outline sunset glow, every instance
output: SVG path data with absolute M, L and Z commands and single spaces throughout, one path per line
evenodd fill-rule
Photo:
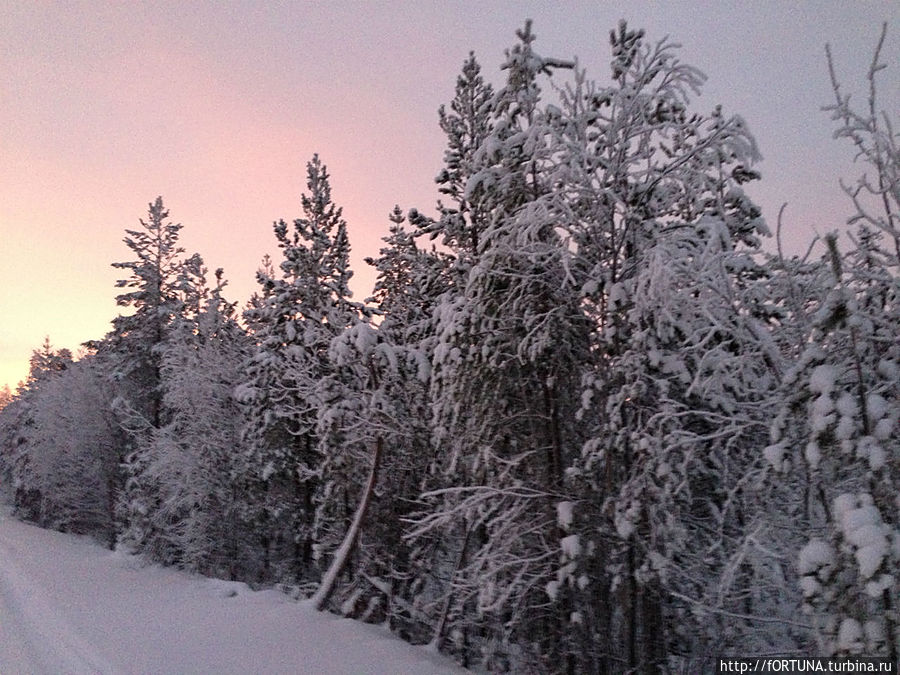
M 174 221 L 183 223 L 182 245 L 202 254 L 210 270 L 224 266 L 231 299 L 244 302 L 254 290 L 254 272 L 264 254 L 274 248 L 271 221 L 298 217 L 306 161 L 317 151 L 331 172 L 334 195 L 350 227 L 356 299 L 367 297 L 373 279 L 362 258 L 376 254 L 394 204 L 431 213 L 437 196 L 433 178 L 442 163 L 443 139 L 437 123 L 437 107 L 451 98 L 458 68 L 473 49 L 489 77 L 496 79 L 503 51 L 527 16 L 533 18 L 538 53 L 578 59 L 593 78 L 604 79 L 609 58 L 608 32 L 622 16 L 656 40 L 668 34 L 684 45 L 682 58 L 710 76 L 698 109 L 708 110 L 718 103 L 747 120 L 763 155 L 761 184 L 752 189 L 773 229 L 780 204 L 788 201 L 786 241 L 791 252 L 800 252 L 813 235 L 840 228 L 851 210 L 836 181 L 856 176 L 850 145 L 832 141 L 832 124 L 820 108 L 831 101 L 823 44 L 831 42 L 842 79 L 862 100 L 865 70 L 883 21 L 893 21 L 883 55 L 885 63 L 900 64 L 897 3 L 709 3 L 489 3 L 490 10 L 475 2 L 437 3 L 354 3 L 163 2 L 150 4 L 91 2 L 6 2 L 0 9 L 0 360 L 0 385 L 14 386 L 27 375 L 29 354 L 48 335 L 53 345 L 77 350 L 79 343 L 104 336 L 116 312 L 114 283 L 120 275 L 109 263 L 129 259 L 121 237 L 145 215 L 148 202 L 162 195 Z M 900 89 L 882 91 L 884 106 L 900 110 Z

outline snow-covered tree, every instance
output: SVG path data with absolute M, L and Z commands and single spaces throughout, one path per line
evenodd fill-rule
M 127 230 L 124 242 L 134 255 L 133 261 L 113 263 L 114 268 L 130 271 L 130 275 L 116 283 L 116 287 L 128 289 L 116 297 L 117 304 L 131 311 L 114 318 L 112 331 L 96 346 L 118 394 L 112 405 L 122 427 L 127 433 L 127 441 L 122 453 L 124 460 L 124 485 L 119 495 L 118 518 L 123 526 L 122 535 L 125 541 L 140 549 L 145 541 L 156 536 L 148 515 L 158 501 L 157 486 L 148 482 L 144 472 L 148 458 L 144 451 L 153 432 L 167 422 L 163 404 L 161 365 L 161 350 L 170 333 L 172 322 L 183 306 L 179 291 L 186 264 L 182 256 L 184 250 L 177 244 L 182 225 L 169 222 L 169 212 L 164 206 L 162 198 L 158 198 L 148 206 L 148 221 L 140 220 L 141 229 Z
M 234 306 L 222 297 L 224 282 L 221 269 L 216 271 L 216 285 L 211 289 L 207 286 L 205 269 L 199 255 L 186 260 L 179 282 L 182 310 L 174 320 L 166 340 L 160 347 L 160 368 L 166 424 L 150 430 L 142 439 L 140 450 L 143 457 L 141 479 L 155 486 L 156 499 L 146 514 L 153 534 L 142 542 L 142 551 L 158 560 L 217 576 L 233 578 L 244 570 L 243 557 L 239 548 L 240 529 L 235 512 L 239 496 L 233 484 L 232 467 L 241 447 L 240 438 L 241 414 L 232 392 L 241 378 L 241 367 L 247 355 L 247 337 L 234 317 Z
M 112 546 L 115 540 L 114 506 L 119 487 L 121 432 L 110 408 L 111 397 L 103 372 L 97 368 L 95 359 L 87 358 L 73 364 L 44 383 L 33 403 L 28 449 L 27 490 L 40 494 L 37 513 L 31 514 L 41 526 L 64 531 L 92 535 Z
M 29 372 L 26 382 L 26 389 L 37 389 L 45 381 L 66 370 L 72 365 L 73 359 L 71 351 L 65 348 L 57 350 L 53 349 L 48 335 L 39 349 L 34 350 L 29 360 Z
M 45 338 L 40 348 L 33 350 L 29 362 L 29 373 L 24 383 L 20 384 L 16 397 L 3 410 L 2 438 L 5 470 L 10 474 L 15 492 L 14 501 L 17 511 L 27 518 L 40 521 L 41 487 L 37 485 L 31 474 L 31 450 L 35 435 L 35 404 L 39 399 L 41 387 L 68 369 L 72 364 L 72 355 L 68 349 L 53 350 L 49 337 Z
M 14 395 L 12 391 L 8 385 L 4 385 L 0 390 L 0 411 L 10 403 L 14 400 Z
M 0 481 L 7 485 L 12 485 L 12 449 L 14 445 L 13 440 L 17 434 L 16 429 L 18 425 L 14 422 L 15 414 L 11 411 L 4 415 L 3 410 L 17 401 L 16 397 L 7 384 L 0 391 Z
M 379 410 L 384 408 L 380 388 L 381 373 L 395 361 L 386 345 L 378 345 L 377 331 L 367 322 L 360 320 L 333 339 L 329 351 L 329 374 L 320 382 L 321 403 L 317 430 L 322 461 L 319 471 L 321 476 L 320 489 L 316 496 L 315 530 L 317 557 L 324 564 L 322 582 L 312 600 L 320 610 L 324 607 L 336 588 L 338 574 L 345 573 L 352 580 L 359 572 L 357 550 L 363 524 L 376 492 L 384 450 L 384 425 L 377 419 Z M 353 599 L 352 595 L 343 603 L 346 608 Z
M 121 432 L 110 410 L 111 395 L 103 372 L 91 354 L 75 362 L 68 349 L 54 350 L 46 338 L 41 348 L 33 352 L 28 379 L 14 400 L 0 412 L 0 453 L 15 487 L 15 504 L 19 514 L 45 527 L 77 533 L 90 534 L 111 545 L 115 542 L 114 504 L 119 486 Z
M 862 113 L 851 107 L 838 82 L 830 53 L 828 58 L 836 101 L 829 109 L 838 125 L 836 136 L 850 139 L 868 170 L 856 184 L 844 187 L 856 210 L 848 222 L 857 226 L 849 251 L 842 256 L 836 234 L 826 236 L 826 259 L 832 271 L 831 287 L 812 318 L 812 331 L 806 348 L 785 381 L 781 412 L 772 426 L 772 444 L 765 449 L 766 458 L 786 480 L 796 480 L 805 493 L 799 516 L 807 530 L 805 543 L 796 554 L 805 610 L 813 619 L 823 652 L 830 654 L 883 654 L 895 660 L 900 652 L 900 613 L 897 572 L 900 567 L 900 521 L 898 517 L 900 486 L 900 341 L 900 154 L 890 115 L 877 109 L 876 74 L 885 66 L 879 61 L 886 27 L 870 66 L 868 107 Z
M 446 136 L 447 144 L 444 155 L 444 167 L 436 178 L 440 192 L 450 200 L 447 204 L 439 201 L 440 220 L 425 229 L 434 236 L 441 235 L 442 243 L 454 251 L 464 265 L 469 264 L 479 250 L 481 234 L 486 224 L 484 214 L 479 204 L 482 193 L 480 188 L 470 189 L 468 183 L 477 168 L 477 155 L 492 132 L 492 110 L 495 98 L 492 86 L 482 78 L 480 65 L 471 52 L 457 79 L 455 98 L 450 102 L 449 112 L 445 106 L 439 108 L 439 123 Z
M 140 220 L 141 230 L 127 230 L 124 242 L 136 258 L 127 262 L 113 263 L 113 267 L 131 272 L 128 278 L 118 280 L 115 287 L 128 289 L 116 297 L 117 305 L 131 311 L 114 318 L 112 331 L 106 338 L 103 352 L 113 355 L 113 376 L 125 391 L 123 403 L 153 426 L 159 426 L 162 414 L 158 347 L 164 340 L 178 305 L 177 284 L 182 265 L 181 254 L 185 251 L 177 244 L 182 225 L 169 222 L 169 211 L 164 207 L 162 198 L 158 197 L 148 208 L 148 221 Z
M 307 193 L 302 196 L 303 217 L 294 220 L 291 228 L 283 219 L 273 226 L 283 259 L 274 277 L 262 269 L 257 276 L 262 289 L 256 303 L 245 311 L 245 319 L 252 328 L 256 347 L 246 365 L 246 374 L 237 394 L 248 416 L 244 434 L 247 452 L 235 478 L 245 482 L 249 501 L 243 518 L 259 533 L 262 556 L 260 576 L 270 579 L 314 579 L 313 529 L 321 459 L 317 429 L 320 405 L 320 381 L 329 373 L 328 352 L 332 339 L 352 323 L 359 310 L 349 299 L 349 246 L 341 210 L 332 200 L 329 174 L 317 155 L 307 165 Z
M 441 540 L 434 556 L 445 579 L 434 639 L 459 653 L 464 662 L 481 661 L 491 668 L 526 667 L 527 660 L 550 658 L 563 633 L 554 607 L 549 609 L 544 589 L 552 574 L 557 554 L 555 502 L 569 458 L 580 444 L 570 420 L 577 404 L 578 362 L 586 356 L 588 328 L 568 269 L 571 256 L 553 206 L 554 187 L 547 171 L 554 157 L 538 80 L 566 62 L 540 57 L 533 49 L 534 36 L 528 23 L 506 58 L 507 84 L 480 108 L 490 114 L 479 146 L 472 153 L 461 198 L 478 206 L 470 212 L 469 234 L 478 240 L 451 233 L 460 250 L 458 287 L 445 295 L 439 307 L 431 386 L 435 448 L 440 449 L 433 482 L 411 532 L 413 541 Z M 446 210 L 438 224 L 460 229 L 458 219 Z M 515 642 L 526 648 L 524 656 L 511 657 Z
M 881 42 L 870 69 L 867 109 L 852 108 L 831 64 L 837 137 L 851 140 L 868 173 L 845 189 L 855 208 L 847 241 L 828 234 L 821 259 L 766 256 L 759 250 L 768 227 L 743 186 L 758 178 L 756 145 L 741 117 L 693 111 L 705 79 L 667 38 L 655 43 L 623 22 L 610 33 L 612 81 L 598 84 L 574 63 L 539 56 L 529 21 L 502 65 L 506 83 L 495 91 L 472 54 L 464 62 L 452 101 L 438 112 L 446 143 L 436 218 L 396 207 L 375 267 L 376 288 L 365 306 L 351 300 L 348 228 L 331 194 L 330 176 L 317 155 L 308 163 L 301 218 L 274 223 L 279 259 L 265 257 L 241 325 L 223 294 L 221 270 L 211 287 L 201 256 L 185 256 L 160 198 L 125 240 L 134 260 L 113 265 L 124 271 L 113 330 L 78 359 L 46 342 L 32 355 L 31 372 L 14 396 L 0 390 L 0 480 L 14 485 L 17 514 L 44 525 L 130 545 L 153 559 L 207 574 L 309 590 L 314 606 L 389 625 L 404 637 L 450 652 L 464 665 L 497 672 L 691 672 L 708 670 L 715 655 L 819 650 L 833 654 L 900 654 L 900 484 L 900 155 L 891 117 L 877 108 Z
M 416 608 L 422 584 L 413 560 L 415 553 L 403 538 L 402 522 L 411 512 L 431 460 L 428 394 L 430 363 L 427 353 L 433 332 L 431 316 L 433 307 L 447 286 L 448 257 L 419 249 L 413 235 L 403 228 L 404 217 L 396 207 L 390 217 L 392 225 L 378 260 L 366 260 L 378 270 L 372 309 L 380 318 L 377 327 L 360 320 L 332 341 L 330 356 L 333 372 L 322 382 L 323 400 L 319 429 L 323 451 L 323 475 L 331 486 L 319 512 L 322 535 L 316 545 L 333 557 L 316 601 L 321 604 L 335 589 L 332 605 L 340 604 L 341 612 L 372 620 L 386 620 L 405 636 L 427 640 L 427 631 L 423 632 L 422 612 Z M 340 564 L 345 573 L 338 589 L 324 585 L 333 582 L 332 566 Z
M 653 44 L 623 23 L 612 34 L 612 84 L 601 86 L 579 71 L 561 94 L 560 108 L 549 117 L 556 150 L 549 172 L 559 196 L 553 204 L 575 250 L 571 270 L 592 327 L 590 358 L 585 360 L 582 419 L 591 436 L 568 475 L 573 504 L 568 536 L 580 536 L 579 557 L 560 552 L 562 564 L 551 591 L 572 589 L 583 647 L 576 654 L 581 669 L 594 670 L 621 661 L 633 669 L 653 670 L 673 651 L 691 650 L 720 637 L 708 616 L 725 617 L 728 612 L 752 615 L 748 603 L 735 610 L 736 599 L 746 597 L 751 581 L 732 576 L 731 565 L 737 565 L 752 523 L 743 521 L 752 505 L 753 451 L 765 418 L 761 405 L 778 376 L 779 354 L 768 338 L 768 310 L 756 281 L 764 272 L 751 255 L 768 231 L 757 207 L 745 195 L 741 185 L 759 176 L 751 168 L 759 152 L 740 117 L 690 112 L 691 98 L 699 93 L 705 76 L 677 58 L 677 46 L 665 39 Z

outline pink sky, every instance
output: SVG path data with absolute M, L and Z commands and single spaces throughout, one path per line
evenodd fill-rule
M 361 259 L 376 254 L 394 203 L 431 212 L 436 196 L 433 180 L 441 165 L 443 143 L 435 109 L 452 97 L 456 75 L 469 50 L 475 50 L 487 76 L 499 84 L 502 54 L 527 16 L 533 18 L 539 53 L 578 58 L 596 80 L 606 79 L 609 29 L 623 16 L 654 39 L 668 34 L 684 45 L 683 59 L 705 71 L 710 81 L 695 107 L 706 111 L 718 103 L 748 120 L 763 153 L 763 183 L 753 191 L 773 226 L 779 205 L 787 200 L 792 251 L 813 235 L 841 227 L 850 209 L 837 190 L 837 177 L 855 178 L 851 148 L 831 140 L 832 125 L 819 107 L 831 101 L 823 45 L 831 41 L 843 79 L 862 101 L 865 70 L 882 22 L 892 22 L 884 55 L 883 108 L 900 110 L 900 6 L 895 2 L 723 2 L 712 0 L 666 3 L 560 2 L 155 2 L 5 2 L 0 7 L 0 384 L 14 385 L 26 375 L 30 353 L 48 334 L 54 346 L 74 349 L 85 340 L 102 337 L 116 313 L 113 262 L 130 259 L 121 237 L 146 213 L 147 203 L 162 194 L 174 220 L 185 224 L 181 240 L 189 252 L 200 251 L 211 269 L 224 266 L 232 298 L 243 302 L 254 289 L 253 275 L 263 254 L 273 250 L 271 221 L 298 217 L 306 161 L 318 151 L 332 174 L 333 195 L 349 223 L 358 299 L 367 296 L 372 278 Z

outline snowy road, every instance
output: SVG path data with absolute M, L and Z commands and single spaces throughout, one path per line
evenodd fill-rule
M 1 675 L 40 674 L 286 673 L 420 675 L 464 672 L 442 658 L 392 637 L 386 630 L 316 612 L 273 591 L 253 592 L 241 584 L 207 579 L 153 566 L 143 568 L 133 557 L 107 551 L 90 540 L 42 530 L 20 522 L 0 510 L 0 671 Z
M 21 551 L 0 539 L 0 631 L 0 672 L 45 672 L 50 673 L 113 672 L 113 668 L 70 627 L 61 613 L 55 611 L 53 604 L 39 586 L 22 571 L 15 562 Z

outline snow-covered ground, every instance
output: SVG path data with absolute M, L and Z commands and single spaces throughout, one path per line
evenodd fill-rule
M 104 549 L 91 540 L 43 530 L 13 519 L 7 510 L 0 510 L 0 674 L 11 675 L 106 673 L 314 673 L 416 675 L 465 672 L 448 661 L 420 647 L 411 646 L 390 635 L 388 630 L 318 612 L 275 591 L 253 592 L 243 584 L 207 579 L 156 566 L 142 566 L 136 558 Z

